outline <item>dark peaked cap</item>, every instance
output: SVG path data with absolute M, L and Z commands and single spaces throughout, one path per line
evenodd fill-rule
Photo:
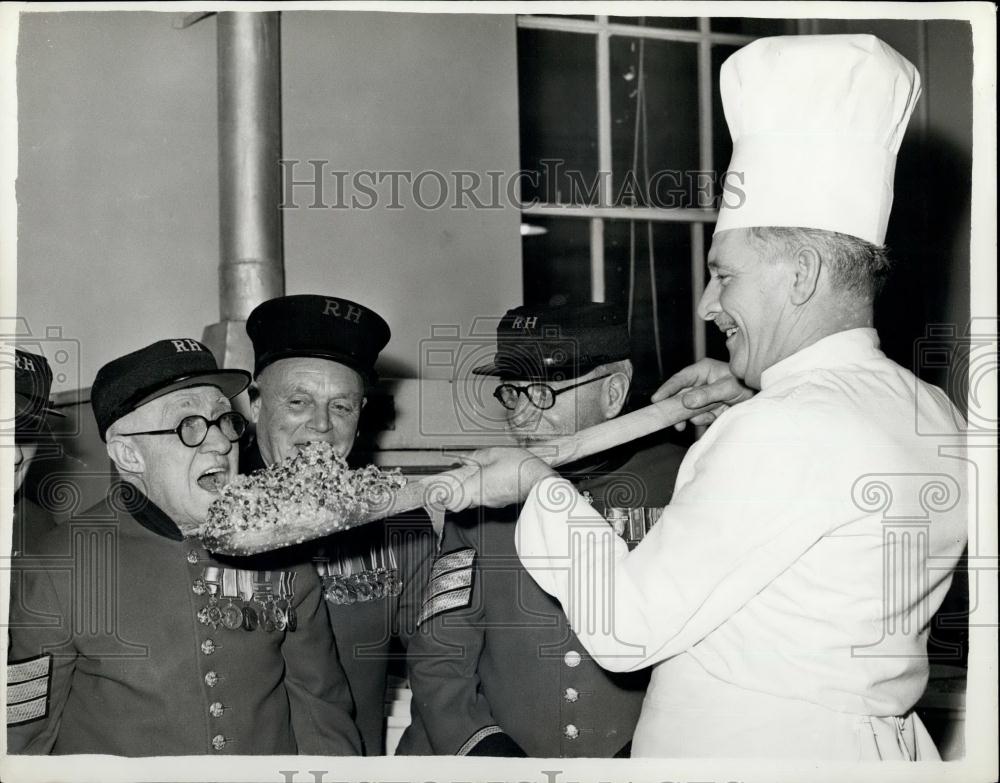
M 375 363 L 380 352 L 389 341 L 391 334 L 389 326 L 379 314 L 365 306 L 349 300 L 336 297 L 306 294 L 280 297 L 263 302 L 250 313 L 246 328 L 255 350 L 255 377 L 270 364 L 280 359 L 298 357 L 312 357 L 330 360 L 345 365 L 362 375 L 369 384 L 376 380 Z
M 249 385 L 250 375 L 245 370 L 219 369 L 214 356 L 201 342 L 188 338 L 162 340 L 111 361 L 99 370 L 91 388 L 91 403 L 102 440 L 106 440 L 107 429 L 116 421 L 144 404 L 173 391 L 203 385 L 217 386 L 228 398 L 235 397 Z
M 51 367 L 44 356 L 17 349 L 15 349 L 14 365 L 15 395 L 15 430 L 20 433 L 38 432 L 43 430 L 48 416 L 65 417 L 62 413 L 54 409 L 49 398 L 53 377 Z
M 549 307 L 521 306 L 507 311 L 497 327 L 497 351 L 491 362 L 474 368 L 473 373 L 481 375 L 495 375 L 503 379 L 558 380 L 582 376 L 600 365 L 630 357 L 631 353 L 626 313 L 621 307 L 604 302 Z

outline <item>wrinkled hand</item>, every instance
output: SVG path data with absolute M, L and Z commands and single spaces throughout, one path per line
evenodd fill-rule
M 715 404 L 712 409 L 694 416 L 689 420 L 695 424 L 708 425 L 731 406 L 749 399 L 753 396 L 754 392 L 742 384 L 731 372 L 727 363 L 713 359 L 705 358 L 677 372 L 661 385 L 659 389 L 652 395 L 652 401 L 657 402 L 678 395 L 686 408 L 695 409 Z M 679 431 L 684 429 L 687 422 L 681 422 L 674 427 Z
M 429 502 L 454 512 L 480 506 L 499 508 L 523 501 L 536 483 L 546 476 L 557 475 L 553 469 L 529 451 L 518 448 L 493 447 L 479 450 L 461 458 L 463 465 L 436 478 L 433 483 L 435 488 L 428 490 Z

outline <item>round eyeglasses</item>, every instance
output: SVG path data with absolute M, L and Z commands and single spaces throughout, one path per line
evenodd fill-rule
M 493 395 L 504 408 L 512 411 L 517 408 L 519 397 L 522 393 L 534 407 L 543 410 L 551 409 L 555 404 L 557 396 L 568 391 L 609 377 L 609 375 L 604 375 L 556 390 L 544 383 L 533 383 L 521 386 L 508 383 L 501 384 L 494 390 Z
M 176 428 L 126 433 L 120 433 L 124 435 L 156 435 L 175 434 L 185 446 L 194 448 L 200 446 L 207 437 L 209 429 L 213 426 L 217 426 L 225 438 L 231 443 L 236 442 L 246 430 L 247 420 L 243 415 L 236 411 L 228 411 L 211 421 L 200 415 L 193 415 L 183 418 Z

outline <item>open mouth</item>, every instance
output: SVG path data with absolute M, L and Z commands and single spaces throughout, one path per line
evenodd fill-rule
M 197 483 L 202 489 L 209 492 L 218 493 L 228 482 L 228 470 L 222 467 L 217 466 L 209 469 L 198 476 Z
M 716 326 L 724 333 L 727 343 L 740 331 L 738 325 L 734 322 L 726 320 L 722 320 L 721 323 L 716 320 Z
M 294 456 L 301 453 L 303 449 L 312 444 L 320 443 L 327 444 L 333 448 L 335 453 L 339 456 L 345 458 L 350 451 L 350 444 L 339 443 L 335 438 L 313 438 L 307 441 L 292 443 L 293 452 L 288 456 Z

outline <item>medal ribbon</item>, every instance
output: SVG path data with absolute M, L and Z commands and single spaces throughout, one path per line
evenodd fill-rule
M 218 593 L 219 587 L 219 579 L 221 568 L 214 566 L 207 566 L 204 570 L 203 580 L 205 583 L 209 593 L 209 595 L 214 597 Z
M 222 570 L 222 597 L 239 597 L 237 582 L 239 572 L 233 569 L 226 568 Z
M 286 600 L 291 601 L 294 595 L 293 584 L 295 572 L 291 571 L 282 571 L 281 574 L 279 586 L 279 597 Z
M 255 571 L 255 587 L 261 592 L 270 593 L 272 589 L 270 578 L 271 574 L 270 571 Z
M 241 599 L 248 602 L 253 598 L 254 593 L 253 580 L 253 573 L 245 570 L 237 570 L 236 574 L 238 594 Z

